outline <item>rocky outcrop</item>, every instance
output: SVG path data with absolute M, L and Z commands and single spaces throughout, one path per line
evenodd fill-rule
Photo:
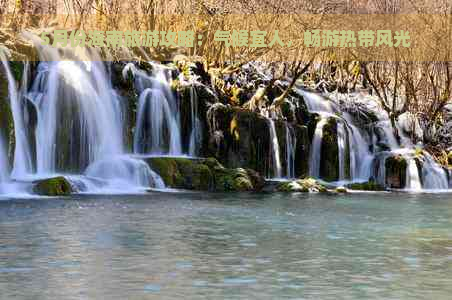
M 61 176 L 51 178 L 39 180 L 33 182 L 33 192 L 39 195 L 48 196 L 67 196 L 74 192 L 73 191 L 72 186 L 66 178 Z
M 327 188 L 323 185 L 314 179 L 312 178 L 306 178 L 304 179 L 300 179 L 292 181 L 284 182 L 280 183 L 276 188 L 277 191 L 284 192 L 327 192 Z
M 337 181 L 339 178 L 339 152 L 337 138 L 337 119 L 330 117 L 327 122 L 323 128 L 323 136 L 321 150 L 320 175 L 324 180 L 329 181 Z
M 238 168 L 224 168 L 215 158 L 199 159 L 177 158 L 167 157 L 152 157 L 144 159 L 155 172 L 161 176 L 166 186 L 175 188 L 204 191 L 257 191 L 261 190 L 264 184 L 264 179 L 256 172 L 250 169 Z
M 15 142 L 14 131 L 14 126 L 13 115 L 11 109 L 9 98 L 9 93 L 8 82 L 2 66 L 0 64 L 0 134 L 5 146 L 10 162 L 14 161 L 13 160 L 14 154 L 14 146 Z
M 270 131 L 268 119 L 257 113 L 236 107 L 219 104 L 212 106 L 208 113 L 209 127 L 210 129 L 207 155 L 215 157 L 219 159 L 221 163 L 228 167 L 241 167 L 253 169 L 268 177 L 272 177 L 273 168 L 272 163 L 272 147 L 270 139 Z M 310 141 L 307 127 L 300 125 L 292 125 L 296 137 L 295 176 L 305 176 L 308 172 L 308 167 L 306 157 L 309 157 L 309 149 Z M 275 129 L 279 144 L 282 168 L 284 169 L 287 163 L 285 155 L 286 151 L 286 132 L 288 125 L 283 121 L 275 120 Z
M 407 160 L 401 155 L 389 156 L 391 157 L 386 158 L 385 163 L 385 168 L 386 172 L 385 177 L 385 183 L 387 187 L 392 188 L 401 189 L 405 188 L 406 184 Z

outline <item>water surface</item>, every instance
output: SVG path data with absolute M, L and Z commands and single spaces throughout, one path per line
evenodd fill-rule
M 289 194 L 241 194 L 154 193 L 140 196 L 79 196 L 67 199 L 0 200 L 0 299 L 238 299 L 450 299 L 452 291 L 452 197 L 447 194 L 358 194 L 341 196 Z

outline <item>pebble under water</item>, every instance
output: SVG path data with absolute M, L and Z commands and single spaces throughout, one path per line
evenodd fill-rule
M 0 200 L 0 298 L 43 299 L 344 299 L 449 299 L 452 292 L 452 203 L 450 194 L 371 193 L 340 195 L 270 194 L 234 194 L 182 193 L 153 193 L 145 195 L 97 196 L 84 195 L 74 196 L 69 199 L 48 198 Z

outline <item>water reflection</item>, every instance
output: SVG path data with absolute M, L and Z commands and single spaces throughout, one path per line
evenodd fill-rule
M 175 299 L 223 298 L 242 299 L 293 299 L 297 298 L 312 299 L 389 299 L 448 299 L 452 289 L 452 230 L 452 204 L 446 195 L 369 194 L 334 196 L 279 195 L 176 194 L 155 193 L 150 195 L 130 196 L 81 196 L 72 200 L 46 199 L 0 201 L 0 289 L 2 298 L 45 299 L 144 299 L 150 298 Z

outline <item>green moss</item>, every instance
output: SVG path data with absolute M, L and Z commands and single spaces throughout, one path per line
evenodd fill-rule
M 183 181 L 182 187 L 195 190 L 209 190 L 213 183 L 213 177 L 209 167 L 201 162 L 188 159 L 180 158 L 175 159 L 181 177 L 180 180 Z
M 264 180 L 260 175 L 253 171 L 239 168 L 235 169 L 224 168 L 215 158 L 201 159 L 174 158 L 164 157 L 153 157 L 145 159 L 152 169 L 160 175 L 167 186 L 184 189 L 210 191 L 247 191 L 258 190 L 263 187 Z
M 384 187 L 378 184 L 374 181 L 367 181 L 369 182 L 356 183 L 348 184 L 346 187 L 353 190 L 370 191 L 384 191 L 385 189 Z
M 5 145 L 8 147 L 7 151 L 10 162 L 14 161 L 13 160 L 15 139 L 14 134 L 14 122 L 12 113 L 9 101 L 9 94 L 8 82 L 4 76 L 0 71 L 0 133 L 5 142 L 6 141 Z
M 22 79 L 23 74 L 23 70 L 24 66 L 23 67 L 23 62 L 19 61 L 10 61 L 10 66 L 11 72 L 14 78 L 17 82 L 20 82 Z
M 71 184 L 67 180 L 66 178 L 61 176 L 52 178 L 45 179 L 34 182 L 33 192 L 39 195 L 52 196 L 65 196 L 70 195 L 73 191 Z
M 176 187 L 174 188 L 180 187 L 183 183 L 182 177 L 178 168 L 177 162 L 173 159 L 162 158 L 156 157 L 146 159 L 146 161 L 153 170 L 158 173 L 166 185 L 172 187 Z

